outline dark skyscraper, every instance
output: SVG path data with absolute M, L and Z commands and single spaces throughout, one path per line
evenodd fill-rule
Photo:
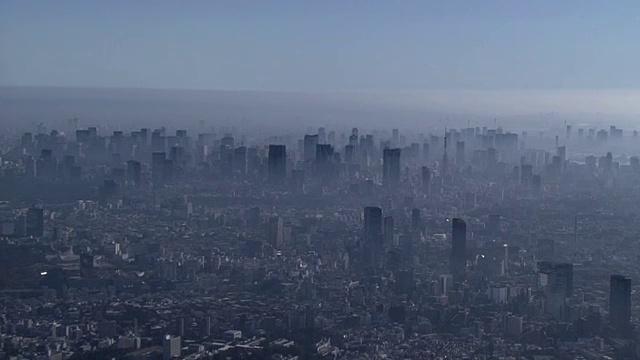
M 276 182 L 283 181 L 286 177 L 286 145 L 269 145 L 268 158 L 268 176 L 270 181 Z
M 383 241 L 383 226 L 382 209 L 378 207 L 364 207 L 364 239 L 366 246 L 381 246 Z
M 430 191 L 431 173 L 429 167 L 425 166 L 421 166 L 421 179 L 423 190 L 428 194 Z
M 318 145 L 318 135 L 305 135 L 304 137 L 303 148 L 303 153 L 304 151 L 303 157 L 305 161 L 313 161 L 316 157 L 316 145 Z
M 139 186 L 141 183 L 141 178 L 142 170 L 141 163 L 137 161 L 133 160 L 129 160 L 127 163 L 126 174 L 127 172 L 127 180 L 132 183 L 131 184 L 135 186 Z
M 609 320 L 612 327 L 622 335 L 629 335 L 630 327 L 631 305 L 631 279 L 625 277 L 621 275 L 612 275 L 610 278 L 610 292 L 609 315 Z
M 26 235 L 29 236 L 39 237 L 43 236 L 44 230 L 44 224 L 43 209 L 39 208 L 29 208 L 26 214 Z
M 383 185 L 388 187 L 393 186 L 397 186 L 400 181 L 400 171 L 401 167 L 400 162 L 401 149 L 383 149 Z
M 392 245 L 394 242 L 394 232 L 395 234 L 394 218 L 391 216 L 387 216 L 385 217 L 384 218 L 384 242 L 388 247 L 388 245 Z
M 463 141 L 457 141 L 456 146 L 456 164 L 459 166 L 463 166 L 465 162 L 465 142 Z
M 450 268 L 452 273 L 459 276 L 464 272 L 464 268 L 466 264 L 466 223 L 461 219 L 455 217 L 452 221 L 452 247 L 450 261 Z

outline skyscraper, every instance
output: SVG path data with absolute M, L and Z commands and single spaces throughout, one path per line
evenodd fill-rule
M 163 359 L 168 360 L 174 358 L 179 358 L 181 355 L 181 337 L 177 336 L 166 335 L 163 340 Z
M 303 157 L 305 161 L 313 161 L 316 157 L 316 145 L 318 145 L 318 135 L 305 135 L 304 137 L 303 150 L 304 152 Z
M 466 223 L 461 218 L 454 218 L 452 221 L 452 247 L 450 259 L 450 266 L 452 274 L 459 276 L 463 274 L 466 263 Z
M 364 241 L 367 246 L 381 246 L 383 242 L 383 226 L 382 209 L 378 207 L 364 207 Z
M 394 241 L 395 228 L 394 223 L 394 218 L 391 216 L 388 216 L 384 217 L 384 241 L 385 245 L 392 245 Z
M 621 275 L 611 275 L 610 280 L 610 292 L 609 315 L 609 320 L 612 327 L 622 335 L 629 335 L 630 327 L 631 303 L 631 279 Z
M 275 183 L 283 181 L 286 177 L 286 145 L 269 145 L 268 158 L 268 174 L 269 180 Z
M 457 141 L 456 146 L 456 164 L 459 166 L 463 166 L 465 162 L 465 142 L 463 141 Z
M 269 221 L 269 241 L 275 248 L 279 250 L 283 248 L 284 242 L 284 224 L 282 218 L 277 216 L 273 216 Z
M 401 167 L 400 162 L 401 149 L 383 149 L 383 185 L 388 187 L 393 186 L 397 186 L 400 181 L 400 171 Z
M 44 225 L 43 208 L 31 208 L 27 210 L 26 217 L 26 235 L 29 236 L 39 237 L 43 236 L 44 232 Z
M 545 289 L 545 312 L 553 318 L 560 319 L 566 317 L 566 300 L 573 294 L 573 264 L 568 263 L 538 262 L 538 272 L 541 284 Z
M 421 166 L 421 177 L 423 190 L 428 194 L 430 191 L 431 173 L 429 167 L 425 166 Z

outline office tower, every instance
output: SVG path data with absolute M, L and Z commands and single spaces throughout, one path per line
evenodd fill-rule
M 163 342 L 163 360 L 167 360 L 175 358 L 179 358 L 181 355 L 181 338 L 178 336 L 165 335 Z
M 531 185 L 532 184 L 533 176 L 533 166 L 528 164 L 524 164 L 520 166 L 520 179 L 521 185 L 527 187 Z
M 282 218 L 277 216 L 273 216 L 269 221 L 269 240 L 273 247 L 279 250 L 283 249 L 284 243 L 284 224 Z
M 27 210 L 26 217 L 26 235 L 29 236 L 39 237 L 43 236 L 44 232 L 44 214 L 42 208 L 31 208 Z
M 533 191 L 536 193 L 540 193 L 542 190 L 542 180 L 540 176 L 538 175 L 534 175 L 532 178 L 532 183 Z
M 353 145 L 346 145 L 344 149 L 344 159 L 346 164 L 351 164 L 355 162 L 355 146 Z
M 448 172 L 448 155 L 447 151 L 448 135 L 446 128 L 445 129 L 444 140 L 443 153 L 441 167 L 441 177 L 445 176 Z
M 439 276 L 439 280 L 438 283 L 439 287 L 438 291 L 440 295 L 447 295 L 452 288 L 453 284 L 453 276 L 450 274 L 444 274 Z
M 326 131 L 324 127 L 320 127 L 319 129 L 318 127 L 318 143 L 323 144 L 325 144 L 327 139 L 326 138 Z
M 636 156 L 632 156 L 630 159 L 630 167 L 632 171 L 636 173 L 639 172 L 640 172 L 640 158 Z
M 425 166 L 421 166 L 421 180 L 423 191 L 427 193 L 427 194 L 430 192 L 431 174 L 429 167 Z
M 305 161 L 313 161 L 316 157 L 316 145 L 318 145 L 318 135 L 305 135 L 304 137 L 303 150 L 304 152 L 303 157 Z
M 487 149 L 487 166 L 490 171 L 495 171 L 496 167 L 497 167 L 498 161 L 497 150 L 494 148 L 491 148 Z
M 162 177 L 163 181 L 167 181 L 168 182 L 173 180 L 175 174 L 174 161 L 167 159 L 166 158 L 163 162 L 162 167 Z
M 133 160 L 129 160 L 127 163 L 126 173 L 127 175 L 127 179 L 131 184 L 135 186 L 139 186 L 141 185 L 141 181 L 142 167 L 140 162 Z
M 460 166 L 464 165 L 465 161 L 465 142 L 463 141 L 457 141 L 456 146 L 456 163 L 459 167 Z
M 164 163 L 166 159 L 166 153 L 164 152 L 153 152 L 152 154 L 151 169 L 152 175 L 154 180 L 159 180 L 162 178 L 162 174 Z
M 420 231 L 422 226 L 422 222 L 421 213 L 420 209 L 413 208 L 411 214 L 411 227 L 413 231 Z
M 538 262 L 538 274 L 540 283 L 545 289 L 545 312 L 552 317 L 556 319 L 563 319 L 566 315 L 566 301 L 573 293 L 573 264 L 567 263 Z
M 423 163 L 428 163 L 430 160 L 430 147 L 429 143 L 424 142 L 422 146 L 422 159 Z
M 334 150 L 332 146 L 328 144 L 317 144 L 316 147 L 316 154 L 315 158 L 316 164 L 316 172 L 322 179 L 326 180 L 332 178 L 334 173 L 333 162 L 334 154 Z
M 381 246 L 383 242 L 383 228 L 382 209 L 378 207 L 364 207 L 364 242 L 366 246 Z
M 392 129 L 392 142 L 393 146 L 399 146 L 399 129 Z
M 395 227 L 394 222 L 394 218 L 391 216 L 388 216 L 384 217 L 384 244 L 387 246 L 393 245 L 394 241 Z
M 286 162 L 287 158 L 286 153 L 286 145 L 269 145 L 268 156 L 268 174 L 269 180 L 275 183 L 282 182 L 286 177 Z
M 611 275 L 610 280 L 609 318 L 610 325 L 621 335 L 627 336 L 630 335 L 631 298 L 631 279 L 621 275 Z
M 456 218 L 452 218 L 452 247 L 450 259 L 450 265 L 451 271 L 455 276 L 460 276 L 464 273 L 464 269 L 466 265 L 466 224 L 463 219 Z
M 383 149 L 383 186 L 390 187 L 399 185 L 400 179 L 400 171 L 401 167 L 400 162 L 401 149 Z
M 247 171 L 247 148 L 243 146 L 236 148 L 233 152 L 233 163 L 232 167 L 234 175 L 244 176 Z
M 523 327 L 523 317 L 520 316 L 510 315 L 508 316 L 507 317 L 507 335 L 512 336 L 517 336 L 515 337 L 522 335 Z

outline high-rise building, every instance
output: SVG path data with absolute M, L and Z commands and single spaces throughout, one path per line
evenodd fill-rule
M 531 185 L 532 185 L 533 177 L 533 166 L 529 164 L 524 164 L 520 166 L 520 181 L 522 186 L 527 187 Z
M 364 207 L 364 242 L 366 246 L 382 246 L 383 240 L 383 226 L 382 209 L 378 207 Z
M 383 185 L 389 187 L 398 185 L 400 181 L 400 172 L 401 166 L 400 162 L 401 150 L 399 149 L 383 149 Z
M 421 166 L 421 179 L 423 190 L 427 195 L 430 191 L 431 179 L 431 173 L 429 167 L 425 166 Z
M 464 273 L 464 269 L 466 265 L 466 225 L 465 221 L 459 218 L 452 218 L 452 247 L 450 259 L 450 265 L 451 271 L 454 275 L 459 276 Z
M 566 317 L 566 301 L 573 293 L 573 264 L 568 263 L 538 262 L 538 275 L 540 280 L 540 284 L 545 288 L 545 312 L 552 317 L 558 319 L 562 319 Z
M 393 244 L 395 231 L 394 218 L 391 216 L 388 216 L 384 217 L 384 243 L 388 246 Z
M 464 165 L 465 161 L 465 142 L 463 141 L 457 141 L 456 146 L 456 163 L 459 167 L 460 166 Z
M 631 301 L 631 279 L 621 275 L 611 275 L 610 280 L 609 318 L 609 321 L 612 327 L 621 335 L 628 336 L 630 331 Z
M 315 159 L 316 163 L 316 170 L 318 174 L 322 179 L 326 180 L 332 178 L 334 174 L 334 165 L 333 161 L 334 155 L 334 150 L 332 146 L 328 144 L 317 144 L 316 147 L 316 155 Z
M 247 171 L 247 148 L 243 146 L 236 148 L 233 152 L 233 165 L 232 163 L 233 173 L 236 175 L 244 176 Z
M 275 248 L 279 250 L 283 248 L 284 244 L 284 224 L 283 219 L 277 216 L 273 216 L 269 221 L 269 241 Z
M 164 360 L 167 360 L 175 358 L 179 358 L 181 355 L 181 339 L 179 336 L 165 335 L 163 342 L 163 356 Z
M 283 181 L 286 177 L 286 162 L 287 158 L 285 145 L 269 145 L 268 158 L 268 174 L 269 180 L 275 183 Z
M 305 161 L 313 161 L 316 157 L 316 145 L 318 145 L 318 135 L 305 135 L 304 138 L 303 149 L 303 153 L 304 151 L 303 157 Z
M 29 236 L 39 237 L 43 236 L 44 232 L 44 223 L 43 208 L 31 208 L 27 210 L 26 217 L 26 235 Z
M 131 184 L 135 186 L 139 186 L 141 185 L 141 181 L 142 167 L 140 162 L 133 160 L 129 160 L 127 163 L 126 174 L 127 172 L 127 179 Z

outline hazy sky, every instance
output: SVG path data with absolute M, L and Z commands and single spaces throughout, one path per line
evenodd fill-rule
M 191 0 L 187 1 L 77 0 L 1 0 L 0 5 L 0 85 L 96 86 L 119 87 L 293 90 L 417 90 L 440 89 L 489 90 L 532 89 L 637 89 L 640 82 L 640 1 L 575 0 L 503 1 L 349 0 L 321 1 L 280 0 Z

